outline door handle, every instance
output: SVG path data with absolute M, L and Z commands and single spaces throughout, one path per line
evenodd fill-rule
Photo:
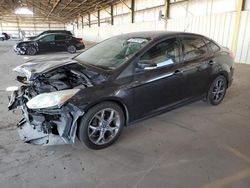
M 133 82 L 130 84 L 130 87 L 135 87 L 139 85 L 141 83 L 137 80 Z
M 211 60 L 207 63 L 210 65 L 214 65 L 216 63 L 212 60 Z
M 174 71 L 174 75 L 178 76 L 179 75 L 183 74 L 183 71 L 177 69 L 177 70 Z

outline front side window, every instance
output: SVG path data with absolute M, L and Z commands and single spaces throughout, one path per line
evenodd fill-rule
M 55 41 L 55 35 L 48 35 L 44 37 L 41 37 L 39 40 L 39 41 L 44 42 L 50 42 Z
M 176 38 L 170 38 L 172 39 L 168 39 L 162 42 L 161 42 L 153 47 L 141 57 L 141 60 L 145 60 L 157 65 L 157 67 L 165 66 L 168 65 L 181 62 L 180 61 L 180 57 L 179 46 L 177 41 Z
M 137 52 L 142 48 L 148 43 L 150 39 L 144 38 L 125 38 L 113 37 L 111 38 L 106 40 L 85 51 L 75 58 L 79 63 L 90 65 L 102 68 L 103 69 L 111 69 L 111 70 L 115 69 L 121 65 L 127 60 L 129 59 L 129 57 Z
M 207 47 L 205 43 L 201 38 L 191 37 L 183 37 L 182 41 L 183 45 L 183 50 L 184 60 L 187 61 L 198 58 L 206 54 L 207 52 Z

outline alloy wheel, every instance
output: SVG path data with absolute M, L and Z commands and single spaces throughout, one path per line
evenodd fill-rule
M 88 125 L 88 136 L 91 142 L 97 145 L 102 145 L 106 144 L 110 142 L 115 138 L 119 131 L 119 129 L 121 125 L 121 118 L 118 112 L 115 110 L 111 108 L 107 108 L 103 109 L 94 114 L 93 118 L 90 121 Z
M 224 79 L 218 79 L 214 84 L 212 91 L 212 96 L 215 103 L 216 101 L 216 103 L 222 100 L 225 94 L 226 89 L 226 85 Z
M 30 47 L 28 48 L 26 53 L 28 54 L 26 55 L 35 55 L 36 53 L 36 49 L 32 47 Z

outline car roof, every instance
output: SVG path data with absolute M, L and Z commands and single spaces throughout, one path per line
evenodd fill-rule
M 43 32 L 49 32 L 50 31 L 51 32 L 56 31 L 61 32 L 59 31 L 64 31 L 71 32 L 67 30 L 47 30 Z
M 186 34 L 185 35 L 197 36 L 204 37 L 204 36 L 198 34 L 185 32 L 166 31 L 144 31 L 142 32 L 138 32 L 128 33 L 116 36 L 116 37 L 123 38 L 132 38 L 136 37 L 143 38 L 148 38 L 155 39 L 168 37 L 169 36 Z
M 48 34 L 43 34 L 42 36 L 55 35 L 60 35 L 71 36 L 71 35 L 64 33 L 46 33 Z

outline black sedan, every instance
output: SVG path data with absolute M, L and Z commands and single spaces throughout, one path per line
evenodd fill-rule
M 8 40 L 10 39 L 10 35 L 9 34 L 2 32 L 4 33 L 0 34 L 0 39 L 1 41 Z
M 38 53 L 47 52 L 63 51 L 67 51 L 70 53 L 74 53 L 77 51 L 75 50 L 83 49 L 85 46 L 83 41 L 81 38 L 77 38 L 73 37 L 70 35 L 58 33 L 52 34 L 46 34 L 39 37 L 31 41 L 24 41 L 17 43 L 14 47 L 14 51 L 18 54 L 25 55 L 23 54 L 30 55 L 34 55 Z
M 40 145 L 46 145 L 64 143 L 74 143 L 76 136 L 91 149 L 99 149 L 107 147 L 114 143 L 120 135 L 124 127 L 138 121 L 200 99 L 206 100 L 210 105 L 218 105 L 224 98 L 227 88 L 231 85 L 233 78 L 233 56 L 227 48 L 220 46 L 210 39 L 200 35 L 174 32 L 142 32 L 122 35 L 105 40 L 72 59 L 59 58 L 48 61 L 30 62 L 13 69 L 20 74 L 16 79 L 24 84 L 18 89 L 13 87 L 7 90 L 13 90 L 9 105 L 10 110 L 20 106 L 24 117 L 18 124 L 18 128 L 21 139 L 28 143 Z

